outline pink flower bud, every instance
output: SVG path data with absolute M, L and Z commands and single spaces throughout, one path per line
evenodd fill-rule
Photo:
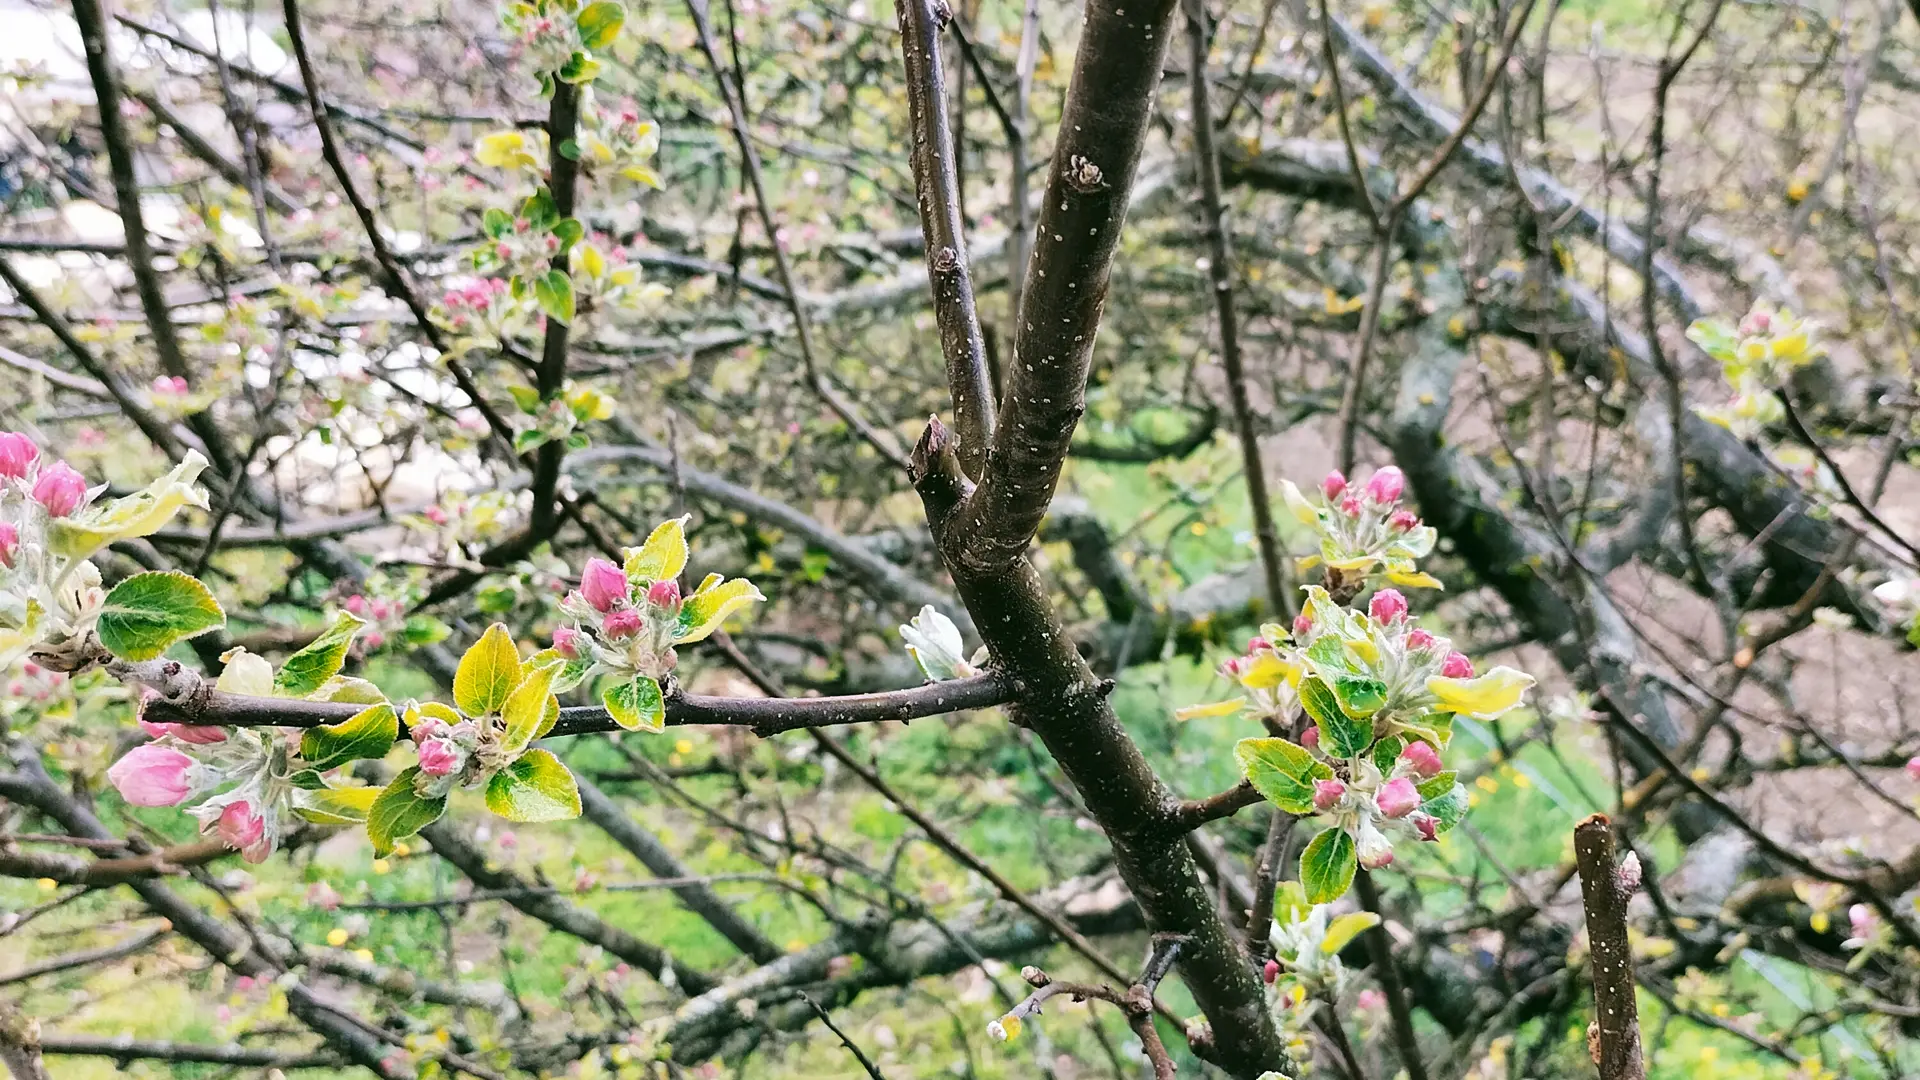
M 1296 636 L 1303 636 L 1311 632 L 1313 625 L 1311 617 L 1303 613 L 1295 616 L 1292 626 L 1293 632 Z
M 608 638 L 619 639 L 631 637 L 639 633 L 643 625 L 643 618 L 637 610 L 626 608 L 609 613 L 604 619 L 603 629 Z
M 41 471 L 32 488 L 32 497 L 43 505 L 50 515 L 57 518 L 68 516 L 78 509 L 86 496 L 87 484 L 83 476 L 64 462 L 57 462 L 52 466 Z
M 1904 768 L 1909 778 L 1920 783 L 1920 756 L 1915 756 L 1908 761 Z
M 427 740 L 441 736 L 450 729 L 445 721 L 430 716 L 421 718 L 409 726 L 409 737 L 418 745 L 423 745 Z
M 1220 670 L 1222 675 L 1227 678 L 1236 680 L 1243 676 L 1249 669 L 1251 665 L 1249 658 L 1244 656 L 1236 656 L 1228 659 L 1221 664 Z
M 1329 501 L 1339 498 L 1348 486 L 1348 481 L 1341 471 L 1337 469 L 1329 472 L 1323 480 L 1321 487 L 1324 494 Z
M 1377 989 L 1369 988 L 1359 994 L 1356 1001 L 1357 1006 L 1363 1010 L 1377 1010 L 1385 1007 L 1386 1001 L 1384 994 Z
M 1407 745 L 1400 755 L 1400 760 L 1406 764 L 1412 773 L 1424 779 L 1432 778 L 1443 770 L 1443 765 L 1438 753 L 1432 745 L 1423 741 L 1416 741 Z
M 449 519 L 449 515 L 442 507 L 435 505 L 427 508 L 424 515 L 429 521 L 436 525 L 445 525 Z
M 342 604 L 346 611 L 357 616 L 364 615 L 368 608 L 368 600 L 364 595 L 356 594 L 348 597 Z
M 1409 650 L 1423 650 L 1430 649 L 1435 643 L 1434 637 L 1424 629 L 1416 627 L 1407 634 L 1406 644 Z
M 384 633 L 376 630 L 367 632 L 359 639 L 366 649 L 371 650 L 380 648 L 386 640 Z
M 1396 858 L 1391 847 L 1383 843 L 1376 847 L 1362 849 L 1358 854 L 1358 862 L 1364 868 L 1370 870 L 1382 869 L 1392 864 Z
M 227 729 L 217 726 L 151 722 L 140 718 L 139 725 L 150 737 L 157 738 L 170 735 L 183 742 L 202 745 L 223 742 L 229 737 Z
M 1352 495 L 1348 495 L 1339 503 L 1339 510 L 1348 517 L 1357 517 L 1361 509 L 1361 504 L 1358 498 Z
M 1397 589 L 1387 588 L 1380 590 L 1371 598 L 1368 609 L 1370 615 L 1375 621 L 1384 625 L 1394 624 L 1406 616 L 1408 609 L 1406 598 Z
M 38 448 L 28 436 L 15 432 L 0 432 L 0 478 L 21 479 L 25 478 L 39 454 Z
M 1474 674 L 1474 668 L 1470 659 L 1458 651 L 1450 652 L 1442 664 L 1440 670 L 1441 675 L 1448 678 L 1471 678 Z
M 1422 800 L 1412 780 L 1406 777 L 1400 777 L 1387 782 L 1378 791 L 1375 801 L 1382 814 L 1388 818 L 1395 819 L 1404 817 L 1419 807 Z
M 108 769 L 108 777 L 126 801 L 135 806 L 173 806 L 186 798 L 191 789 L 190 774 L 195 765 L 194 759 L 176 749 L 151 743 L 134 748 Z
M 494 253 L 497 259 L 502 262 L 506 262 L 510 260 L 512 255 L 512 248 L 508 243 L 501 241 L 495 245 Z
M 1313 803 L 1317 810 L 1325 811 L 1333 809 L 1345 797 L 1346 787 L 1339 780 L 1323 779 L 1316 781 L 1314 786 Z
M 1273 645 L 1264 637 L 1257 636 L 1250 639 L 1247 646 L 1247 651 L 1249 654 L 1260 651 L 1270 651 Z
M 1268 959 L 1263 966 L 1262 975 L 1263 982 L 1269 986 L 1276 982 L 1280 969 L 1279 963 L 1273 959 Z
M 308 904 L 321 910 L 332 911 L 339 907 L 343 899 L 337 891 L 326 882 L 321 881 L 312 883 L 307 891 L 305 898 Z
M 19 543 L 17 527 L 10 523 L 0 522 L 0 567 L 13 568 L 17 558 Z
M 1742 336 L 1754 336 L 1768 334 L 1772 320 L 1769 312 L 1757 310 L 1749 313 L 1742 321 L 1739 327 L 1739 331 Z
M 1423 842 L 1437 842 L 1438 820 L 1431 815 L 1417 811 L 1408 816 L 1407 821 L 1414 826 Z
M 1320 733 L 1317 725 L 1309 725 L 1303 732 L 1300 738 L 1301 745 L 1308 750 L 1317 750 L 1320 742 Z
M 1419 526 L 1420 522 L 1418 515 L 1409 510 L 1401 509 L 1394 512 L 1388 519 L 1389 528 L 1398 532 L 1407 532 Z
M 440 738 L 434 738 L 418 744 L 417 754 L 420 771 L 431 776 L 446 776 L 461 765 L 461 752 L 452 743 Z
M 652 607 L 671 610 L 678 608 L 681 600 L 680 588 L 677 581 L 669 579 L 652 582 L 649 586 L 647 593 L 647 602 Z
M 1875 927 L 1875 914 L 1869 906 L 1863 903 L 1856 903 L 1849 908 L 1849 921 L 1852 937 L 1857 938 L 1865 938 L 1871 935 Z
M 217 823 L 217 832 L 228 845 L 241 852 L 245 861 L 257 863 L 263 861 L 271 851 L 271 845 L 266 841 L 264 820 L 250 800 L 242 799 L 228 804 L 222 811 Z
M 553 637 L 553 648 L 568 659 L 578 659 L 580 655 L 581 634 L 576 628 L 569 626 L 560 626 L 555 629 Z
M 606 559 L 595 558 L 588 561 L 582 573 L 581 594 L 590 606 L 603 613 L 609 612 L 628 598 L 629 584 L 622 568 Z
M 1376 470 L 1369 479 L 1365 489 L 1368 499 L 1379 505 L 1387 505 L 1398 501 L 1404 490 L 1404 475 L 1398 467 L 1389 465 Z

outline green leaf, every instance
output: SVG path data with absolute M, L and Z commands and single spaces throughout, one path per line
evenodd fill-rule
M 664 700 L 658 682 L 645 676 L 639 676 L 629 681 L 618 683 L 603 691 L 602 702 L 615 722 L 625 729 L 658 732 L 665 728 Z
M 626 11 L 623 5 L 612 0 L 599 0 L 584 8 L 575 19 L 583 43 L 587 48 L 597 50 L 606 48 L 615 40 L 626 16 Z
M 1349 717 L 1341 707 L 1336 694 L 1317 678 L 1302 678 L 1299 689 L 1301 702 L 1320 730 L 1322 752 L 1330 756 L 1350 759 L 1363 753 L 1372 742 L 1373 730 L 1370 722 Z
M 550 689 L 561 668 L 561 664 L 547 664 L 531 669 L 506 700 L 502 708 L 505 730 L 502 736 L 501 749 L 503 755 L 518 755 L 537 736 L 550 704 L 557 710 L 557 703 Z
M 516 433 L 513 442 L 513 448 L 516 453 L 525 453 L 542 445 L 550 440 L 548 433 L 537 428 L 529 428 Z M 504 611 L 508 608 L 502 607 L 493 610 Z
M 689 516 L 684 516 L 663 522 L 653 529 L 641 547 L 628 550 L 622 569 L 631 580 L 649 582 L 677 578 L 685 567 L 690 554 L 684 531 Z
M 225 613 L 203 583 L 184 573 L 171 571 L 140 573 L 124 579 L 107 594 L 95 628 L 103 646 L 123 660 L 140 661 L 156 658 L 177 642 L 225 624 Z
M 498 208 L 488 208 L 483 215 L 483 232 L 488 238 L 497 240 L 512 230 L 512 217 L 505 210 Z
M 568 250 L 583 237 L 585 232 L 584 227 L 578 219 L 570 217 L 557 222 L 551 230 L 552 235 L 559 239 L 561 244 L 560 251 L 564 253 Z
M 1446 833 L 1464 819 L 1469 807 L 1469 796 L 1464 786 L 1456 783 L 1446 792 L 1427 799 L 1420 808 L 1436 820 L 1436 835 Z
M 558 147 L 559 152 L 562 157 L 572 161 L 579 161 L 581 153 L 577 139 L 569 138 L 561 141 Z
M 1319 833 L 1302 853 L 1300 861 L 1300 877 L 1308 902 L 1316 905 L 1330 902 L 1345 894 L 1351 884 L 1357 869 L 1354 840 L 1345 830 L 1334 828 Z
M 496 622 L 488 627 L 480 639 L 461 658 L 456 673 L 453 690 L 455 703 L 462 712 L 475 717 L 488 715 L 498 711 L 522 678 L 521 666 L 516 648 L 505 626 Z
M 1280 738 L 1246 738 L 1236 744 L 1235 753 L 1248 780 L 1263 797 L 1289 813 L 1301 815 L 1313 812 L 1313 780 L 1332 778 L 1332 769 L 1315 760 L 1304 748 Z
M 367 820 L 373 804 L 382 793 L 382 789 L 371 787 L 347 787 L 343 788 L 324 788 L 300 791 L 294 796 L 293 810 L 302 818 L 312 823 L 324 825 L 344 825 L 361 823 Z
M 1334 691 L 1343 711 L 1356 718 L 1369 718 L 1386 703 L 1387 687 L 1383 681 L 1372 678 L 1344 676 L 1337 679 L 1334 686 Z
M 439 619 L 426 615 L 412 615 L 407 618 L 401 632 L 401 637 L 404 644 L 417 647 L 436 644 L 450 636 L 451 628 Z
M 397 736 L 398 720 L 392 705 L 383 702 L 369 707 L 340 723 L 308 729 L 302 736 L 300 752 L 311 768 L 322 772 L 353 760 L 383 758 L 391 748 Z
M 581 804 L 574 777 L 551 752 L 536 748 L 527 751 L 489 780 L 485 797 L 489 809 L 499 816 L 514 822 L 545 822 L 575 818 L 581 815 Z
M 1432 778 L 1416 783 L 1416 789 L 1424 801 L 1445 795 L 1457 785 L 1457 771 L 1448 770 L 1437 774 Z
M 569 325 L 575 316 L 575 301 L 571 280 L 565 271 L 550 268 L 544 275 L 534 279 L 533 287 L 536 302 L 549 317 L 564 325 Z
M 521 209 L 521 216 L 527 218 L 532 229 L 543 232 L 551 228 L 560 216 L 550 190 L 543 186 L 523 202 Z
M 1374 764 L 1384 774 L 1392 770 L 1398 757 L 1405 748 L 1407 743 L 1405 737 L 1394 735 L 1383 739 L 1373 745 L 1371 755 Z
M 306 697 L 314 693 L 341 670 L 354 637 L 364 625 L 364 621 L 349 612 L 341 611 L 336 614 L 332 623 L 311 642 L 287 658 L 274 679 L 275 694 L 292 697 Z
M 568 59 L 557 74 L 559 79 L 564 82 L 577 85 L 593 81 L 601 71 L 601 63 L 582 52 L 576 51 Z
M 423 798 L 415 792 L 414 781 L 419 772 L 418 766 L 410 766 L 398 774 L 372 802 L 367 817 L 367 830 L 376 857 L 383 857 L 391 852 L 396 841 L 416 833 L 439 818 L 446 809 L 446 798 Z

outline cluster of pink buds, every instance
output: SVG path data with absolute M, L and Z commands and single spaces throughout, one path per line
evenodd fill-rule
M 50 517 L 63 518 L 72 515 L 87 502 L 88 486 L 83 476 L 62 460 L 46 465 L 37 446 L 29 436 L 15 432 L 0 432 L 0 479 L 25 487 L 31 499 L 42 507 Z M 0 537 L 0 549 L 19 543 L 17 530 L 10 529 L 11 537 Z M 0 557 L 11 567 L 12 551 L 5 551 Z
M 1283 499 L 1297 520 L 1313 529 L 1320 539 L 1319 553 L 1303 561 L 1303 567 L 1325 564 L 1329 571 L 1350 578 L 1364 579 L 1377 572 L 1384 572 L 1390 583 L 1435 588 L 1439 583 L 1416 571 L 1415 562 L 1430 552 L 1437 536 L 1413 511 L 1400 505 L 1406 489 L 1406 479 L 1400 468 L 1389 465 L 1375 470 L 1362 485 L 1351 481 L 1338 469 L 1326 475 L 1311 498 L 1290 482 L 1283 483 Z
M 408 608 L 403 602 L 356 593 L 345 598 L 341 603 L 343 609 L 370 624 L 358 635 L 358 639 L 369 651 L 383 646 L 390 635 L 404 626 Z
M 463 286 L 447 290 L 441 298 L 440 305 L 450 326 L 456 330 L 463 330 L 473 322 L 484 320 L 508 291 L 507 281 L 497 277 L 488 277 L 475 280 Z M 496 256 L 503 262 L 510 262 L 513 254 L 512 248 L 503 241 L 496 246 Z M 523 217 L 517 224 L 529 224 Z
M 190 391 L 189 383 L 184 377 L 160 375 L 155 377 L 151 384 L 152 392 L 161 397 L 179 398 L 188 395 Z
M 470 720 L 463 720 L 454 725 L 440 719 L 425 717 L 413 724 L 410 730 L 421 773 L 434 778 L 457 776 L 465 767 L 479 738 L 478 727 Z
M 49 670 L 32 661 L 27 661 L 22 666 L 21 675 L 8 681 L 6 691 L 8 699 L 23 702 L 28 701 L 43 704 L 52 700 L 68 677 L 64 673 Z

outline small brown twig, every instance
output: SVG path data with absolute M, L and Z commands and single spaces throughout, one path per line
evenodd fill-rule
M 1639 884 L 1640 865 L 1633 852 L 1616 867 L 1611 822 L 1605 814 L 1593 814 L 1575 827 L 1575 853 L 1582 889 L 1591 958 L 1590 966 L 1594 985 L 1595 1018 L 1588 1028 L 1589 1053 L 1599 1072 L 1599 1080 L 1645 1080 L 1637 1011 L 1635 974 L 1626 918 L 1628 902 Z
M 1009 1019 L 1017 1022 L 1041 1013 L 1043 1004 L 1050 998 L 1065 995 L 1076 1001 L 1099 1000 L 1117 1006 L 1126 1017 L 1153 1069 L 1155 1080 L 1174 1080 L 1176 1067 L 1159 1036 L 1154 1020 L 1154 995 L 1159 984 L 1170 971 L 1181 948 L 1191 939 L 1181 934 L 1157 933 L 1152 937 L 1148 956 L 1139 979 L 1123 991 L 1105 984 L 1054 981 L 1044 970 L 1031 966 L 1022 969 L 1022 978 L 1037 989 L 995 1023 L 1004 1026 Z

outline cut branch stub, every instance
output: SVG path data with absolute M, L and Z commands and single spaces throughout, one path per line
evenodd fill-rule
M 1639 882 L 1639 862 L 1630 852 L 1627 862 L 1617 867 L 1610 820 L 1603 814 L 1595 814 L 1580 823 L 1575 829 L 1575 845 L 1590 945 L 1590 966 L 1594 987 L 1595 1017 L 1588 1030 L 1590 1052 L 1601 1080 L 1644 1080 L 1645 1074 L 1635 996 L 1636 982 L 1626 916 L 1628 903 Z

